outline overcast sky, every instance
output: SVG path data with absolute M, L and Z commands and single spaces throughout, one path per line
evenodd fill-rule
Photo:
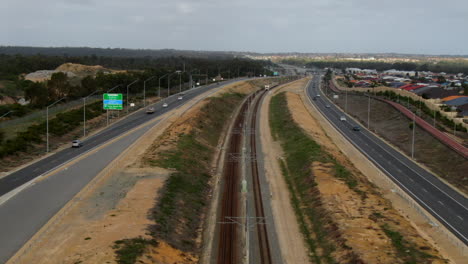
M 61 0 L 1 0 L 0 19 L 0 45 L 43 46 L 72 46 L 138 48 L 160 49 L 165 48 L 199 50 L 274 52 L 384 52 L 440 54 L 468 54 L 468 0 L 265 0 Z

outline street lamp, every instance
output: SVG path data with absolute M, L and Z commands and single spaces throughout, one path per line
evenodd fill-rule
M 67 97 L 64 97 L 56 101 L 50 105 L 46 107 L 46 151 L 48 154 L 49 150 L 49 120 L 48 116 L 49 112 L 49 108 L 54 105 L 66 98 Z
M 129 109 L 129 87 L 139 81 L 139 79 L 138 79 L 134 81 L 128 85 L 127 86 L 127 111 L 126 111 L 128 115 Z
M 182 72 L 180 71 L 176 71 L 174 72 L 169 74 L 168 77 L 168 98 L 170 95 L 170 77 L 175 74 Z
M 368 93 L 368 130 L 370 127 L 370 96 Z
M 171 73 L 168 73 L 164 75 L 159 78 L 158 93 L 158 97 L 161 97 L 160 92 L 161 84 L 160 83 L 161 79 L 169 75 Z
M 106 109 L 107 118 L 106 125 L 107 127 L 109 124 L 109 111 L 110 110 Z M 116 86 L 107 91 L 107 93 L 108 93 L 117 88 L 124 85 L 120 84 Z
M 146 89 L 146 82 L 151 80 L 152 79 L 157 77 L 158 76 L 153 76 L 144 81 L 144 85 L 143 98 L 144 106 L 146 106 L 146 95 L 145 97 Z
M 413 128 L 412 135 L 412 145 L 411 154 L 411 158 L 414 159 L 414 153 L 415 137 L 415 128 L 416 130 L 415 123 L 415 112 L 413 112 L 413 125 L 412 130 Z
M 13 110 L 11 110 L 1 116 L 0 117 L 0 118 L 4 117 L 9 114 L 15 111 Z
M 87 136 L 86 135 L 86 99 L 91 96 L 97 92 L 99 91 L 97 90 L 87 96 L 83 98 L 83 137 Z

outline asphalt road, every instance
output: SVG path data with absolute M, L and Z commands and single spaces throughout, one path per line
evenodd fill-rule
M 156 112 L 148 116 L 144 111 L 140 111 L 112 125 L 108 128 L 86 140 L 82 148 L 74 149 L 66 149 L 61 151 L 22 169 L 0 180 L 0 186 L 3 194 L 8 192 L 60 165 L 68 162 L 86 151 L 90 151 L 89 155 L 78 162 L 64 167 L 54 174 L 42 180 L 37 181 L 15 195 L 0 205 L 0 263 L 4 263 L 18 250 L 54 215 L 114 159 L 154 125 L 153 123 L 147 125 L 98 150 L 91 150 L 105 142 L 182 105 L 197 96 L 212 89 L 239 80 L 231 80 L 219 85 L 215 84 L 186 91 L 183 100 L 177 100 L 177 95 L 163 100 L 170 105 L 166 108 L 161 108 L 162 102 L 155 104 Z
M 315 75 L 306 90 L 311 103 L 315 105 L 337 130 L 388 176 L 424 208 L 443 224 L 466 245 L 468 245 L 468 200 L 436 177 L 405 156 L 388 145 L 341 111 L 319 90 L 319 85 L 320 79 L 319 75 Z M 361 131 L 352 131 L 355 126 L 361 127 Z M 342 116 L 346 117 L 346 121 L 339 121 Z
M 182 100 L 177 100 L 178 95 L 174 95 L 150 106 L 154 106 L 157 111 L 153 114 L 144 114 L 144 109 L 138 111 L 139 113 L 133 114 L 103 130 L 99 133 L 88 138 L 83 143 L 83 147 L 75 149 L 69 148 L 58 152 L 18 171 L 0 179 L 0 197 L 5 194 L 60 165 L 104 143 L 109 140 L 122 134 L 129 130 L 153 119 L 181 105 L 202 93 L 216 87 L 234 82 L 237 80 L 231 80 L 218 85 L 216 84 L 205 86 L 187 91 Z M 167 103 L 170 105 L 166 108 L 162 108 L 162 103 Z

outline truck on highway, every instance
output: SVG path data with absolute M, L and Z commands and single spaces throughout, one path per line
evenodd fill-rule
M 265 85 L 265 90 L 269 91 L 268 90 L 270 89 L 270 85 Z

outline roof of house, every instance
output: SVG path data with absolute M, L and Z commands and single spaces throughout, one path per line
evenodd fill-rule
M 468 104 L 468 96 L 464 96 L 466 97 L 461 97 L 451 100 L 443 102 L 447 105 L 456 106 L 465 105 L 463 104 Z
M 443 100 L 441 101 L 448 101 L 462 97 L 466 97 L 468 96 L 454 95 L 453 96 L 449 96 L 441 99 Z
M 437 98 L 443 98 L 454 95 L 458 95 L 459 94 L 458 91 L 454 90 L 446 90 L 440 87 L 438 88 L 433 88 L 426 91 L 425 92 L 428 98 L 434 99 Z

